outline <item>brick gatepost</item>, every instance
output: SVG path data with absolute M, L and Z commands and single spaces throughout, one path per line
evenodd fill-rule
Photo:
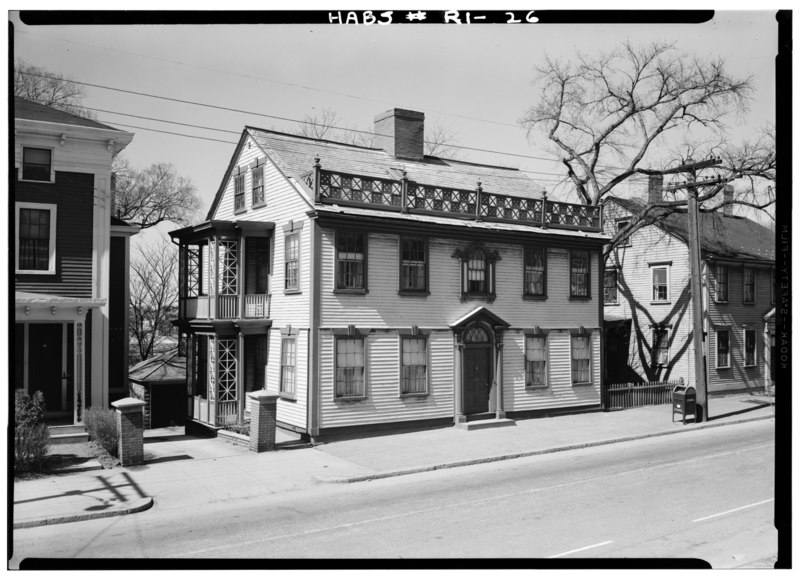
M 116 410 L 117 424 L 117 430 L 119 441 L 119 454 L 120 464 L 124 467 L 138 465 L 143 462 L 143 408 L 147 403 L 136 399 L 129 397 L 111 403 Z
M 263 390 L 248 393 L 251 414 L 250 429 L 250 437 L 249 450 L 256 452 L 271 451 L 275 449 L 276 419 L 276 404 L 280 394 Z

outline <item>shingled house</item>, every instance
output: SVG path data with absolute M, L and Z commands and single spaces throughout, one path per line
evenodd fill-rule
M 602 372 L 601 333 L 603 318 L 601 249 L 607 238 L 602 234 L 600 208 L 549 201 L 541 187 L 519 170 L 424 156 L 424 114 L 395 108 L 375 118 L 375 147 L 358 146 L 245 127 L 205 222 L 170 233 L 180 246 L 180 307 L 178 324 L 187 356 L 190 424 L 215 428 L 247 420 L 246 392 L 265 389 L 281 393 L 276 412 L 280 426 L 311 437 L 362 429 L 461 423 L 482 418 L 497 420 L 599 407 Z
M 684 209 L 663 216 L 654 224 L 641 228 L 613 251 L 606 265 L 604 291 L 606 331 L 606 382 L 651 381 L 683 378 L 691 384 L 695 381 L 688 239 L 688 216 Z M 774 340 L 774 293 L 775 236 L 773 231 L 749 219 L 733 215 L 730 204 L 723 204 L 719 210 L 704 210 L 699 213 L 705 363 L 708 392 L 714 394 L 760 389 L 770 384 L 770 362 Z M 647 206 L 644 199 L 610 197 L 604 207 L 606 232 L 611 234 L 628 223 Z M 661 201 L 661 177 L 650 178 L 649 194 Z M 724 199 L 729 201 L 734 190 L 727 185 Z

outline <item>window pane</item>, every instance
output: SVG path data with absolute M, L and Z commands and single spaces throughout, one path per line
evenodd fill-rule
M 607 303 L 617 303 L 617 270 L 613 269 L 605 270 L 604 277 L 604 301 Z
M 728 301 L 728 268 L 723 265 L 718 265 L 716 269 L 716 297 L 718 301 Z
M 241 174 L 234 177 L 234 209 L 239 210 L 244 208 L 244 174 Z
M 295 233 L 285 237 L 285 289 L 290 290 L 294 290 L 299 289 L 299 234 Z
M 582 251 L 571 251 L 570 256 L 571 279 L 570 280 L 570 295 L 580 297 L 589 297 L 589 256 L 588 252 Z
M 26 148 L 23 148 L 23 179 L 45 181 L 49 181 L 51 176 L 51 151 L 48 149 Z
M 337 235 L 337 288 L 342 289 L 365 289 L 364 276 L 364 234 L 360 233 L 341 233 Z
M 337 339 L 336 344 L 336 374 L 335 397 L 358 396 L 365 396 L 364 379 L 363 339 L 357 338 Z
M 751 303 L 755 301 L 755 270 L 749 267 L 745 267 L 743 271 L 744 275 L 744 302 Z
M 755 332 L 754 330 L 745 330 L 745 365 L 755 365 L 755 351 L 756 347 Z
M 426 265 L 425 261 L 426 257 L 425 244 L 425 240 L 407 239 L 403 239 L 401 247 L 401 290 L 416 291 L 423 291 L 427 289 L 426 270 Z
M 293 337 L 286 337 L 282 339 L 281 362 L 281 391 L 292 394 L 296 393 L 296 339 Z
M 668 299 L 667 284 L 667 269 L 663 267 L 652 268 L 653 288 L 653 301 L 665 301 Z
M 654 365 L 668 365 L 668 331 L 664 330 L 656 330 L 653 334 L 653 361 Z
M 468 261 L 467 271 L 468 293 L 486 293 L 486 261 L 484 253 L 479 248 L 473 251 Z
M 721 367 L 726 367 L 730 365 L 729 352 L 729 331 L 719 331 L 717 334 L 717 365 Z
M 401 393 L 424 393 L 427 391 L 426 384 L 426 372 L 427 368 L 426 355 L 426 340 L 423 338 L 402 338 Z
M 525 278 L 525 293 L 531 295 L 545 295 L 545 283 L 546 261 L 545 253 L 546 249 L 541 247 L 526 247 Z
M 47 271 L 49 267 L 50 235 L 50 211 L 46 209 L 30 209 L 20 208 L 19 213 L 19 229 L 18 233 L 19 255 L 19 270 L 42 270 Z
M 572 336 L 572 374 L 573 382 L 578 383 L 586 383 L 590 382 L 590 341 L 589 336 Z
M 546 337 L 542 336 L 531 336 L 526 338 L 526 385 L 546 385 Z
M 252 169 L 251 172 L 252 194 L 252 204 L 259 204 L 264 202 L 263 172 L 264 167 L 263 165 Z

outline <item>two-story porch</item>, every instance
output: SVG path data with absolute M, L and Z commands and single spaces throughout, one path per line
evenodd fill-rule
M 271 243 L 274 222 L 209 221 L 205 223 L 171 232 L 171 236 L 179 245 L 179 313 L 177 323 L 181 338 L 181 347 L 187 358 L 187 416 L 204 425 L 215 427 L 244 423 L 247 416 L 246 393 L 264 388 L 270 318 Z

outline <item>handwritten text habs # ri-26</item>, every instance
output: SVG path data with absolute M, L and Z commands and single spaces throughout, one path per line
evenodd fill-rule
M 429 18 L 429 13 L 425 11 L 411 11 L 395 15 L 395 11 L 385 11 L 377 14 L 372 11 L 350 11 L 346 12 L 338 11 L 328 13 L 329 22 L 343 24 L 385 25 L 393 23 L 393 18 L 410 22 L 429 22 L 451 24 L 470 24 L 474 22 L 486 22 L 488 16 L 474 13 L 451 10 L 433 13 L 442 18 Z M 538 23 L 538 18 L 534 15 L 534 11 L 517 13 L 513 12 L 502 12 L 503 16 L 500 20 L 495 12 L 492 16 L 491 22 L 520 23 Z

